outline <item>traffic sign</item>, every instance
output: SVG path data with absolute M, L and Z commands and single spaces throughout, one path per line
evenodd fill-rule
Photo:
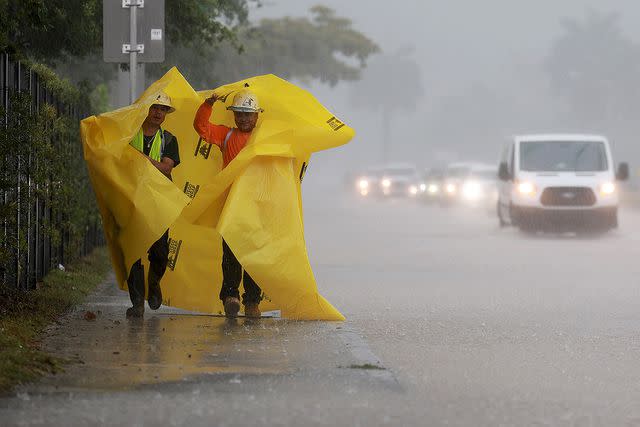
M 165 0 L 103 0 L 103 57 L 105 62 L 111 62 L 126 63 L 130 62 L 130 53 L 133 51 L 137 52 L 137 62 L 147 63 L 158 62 L 163 62 L 165 57 L 165 24 L 164 20 Z M 137 39 L 133 50 L 131 44 L 131 6 L 136 6 L 135 18 L 137 25 Z

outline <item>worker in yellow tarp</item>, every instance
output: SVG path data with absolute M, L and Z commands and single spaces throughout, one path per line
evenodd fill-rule
M 308 92 L 273 75 L 251 77 L 210 90 L 196 92 L 177 69 L 173 68 L 147 89 L 135 103 L 117 110 L 86 118 L 81 123 L 84 154 L 100 211 L 118 285 L 124 290 L 128 288 L 128 277 L 133 265 L 140 260 L 145 272 L 149 271 L 148 250 L 169 229 L 167 269 L 161 280 L 162 305 L 208 314 L 225 314 L 225 306 L 218 296 L 222 282 L 223 238 L 240 264 L 240 284 L 244 269 L 260 288 L 259 312 L 279 313 L 283 318 L 302 320 L 343 320 L 344 316 L 320 294 L 307 253 L 304 234 L 301 182 L 313 153 L 343 145 L 353 138 L 354 130 L 324 107 Z M 141 128 L 159 94 L 167 94 L 175 111 L 167 115 L 162 127 L 170 130 L 180 142 L 180 167 L 173 169 L 171 181 L 130 144 Z M 226 143 L 231 147 L 243 133 L 232 109 L 236 94 L 248 90 L 254 94 L 265 112 L 259 113 L 257 123 L 236 156 L 231 150 L 219 150 L 214 142 L 223 143 L 229 130 L 235 128 Z M 194 129 L 193 123 L 197 110 L 214 92 L 217 96 L 204 123 L 226 126 L 219 136 L 206 142 Z
M 150 107 L 147 116 L 136 135 L 135 135 L 129 144 L 147 158 L 151 164 L 170 180 L 172 170 L 180 164 L 178 141 L 175 136 L 161 126 L 167 114 L 174 112 L 170 97 L 161 92 Z M 148 275 L 148 305 L 154 311 L 162 305 L 162 295 L 160 282 L 167 268 L 169 251 L 168 230 L 148 249 L 149 268 Z M 133 306 L 126 311 L 126 317 L 142 317 L 144 314 L 145 278 L 142 260 L 138 259 L 131 268 L 127 281 L 129 294 Z
M 197 132 L 206 142 L 216 145 L 221 151 L 223 158 L 223 168 L 231 162 L 246 145 L 258 121 L 258 114 L 263 111 L 259 106 L 258 97 L 252 92 L 245 89 L 236 94 L 231 105 L 227 109 L 233 111 L 236 128 L 232 128 L 222 125 L 215 125 L 209 122 L 213 105 L 219 96 L 214 93 L 204 101 L 197 111 L 194 121 L 194 127 Z M 219 297 L 223 303 L 226 317 L 236 317 L 240 308 L 239 287 L 242 278 L 244 288 L 243 301 L 245 316 L 257 318 L 261 317 L 259 306 L 262 296 L 260 287 L 242 267 L 227 242 L 223 238 L 222 243 L 223 254 L 222 263 L 223 278 Z

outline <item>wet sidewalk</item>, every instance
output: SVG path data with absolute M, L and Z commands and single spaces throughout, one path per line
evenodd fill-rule
M 9 425 L 37 425 L 41 419 L 48 425 L 87 425 L 96 422 L 112 425 L 164 423 L 168 409 L 174 416 L 182 412 L 182 408 L 171 409 L 175 401 L 148 415 L 138 413 L 152 393 L 156 404 L 169 396 L 185 393 L 190 400 L 198 401 L 204 390 L 215 391 L 215 405 L 206 397 L 200 409 L 236 404 L 250 394 L 259 408 L 263 404 L 274 411 L 281 403 L 268 405 L 270 399 L 285 397 L 284 403 L 318 397 L 325 393 L 327 403 L 349 389 L 352 394 L 381 389 L 402 393 L 398 383 L 347 322 L 294 322 L 275 317 L 227 319 L 221 316 L 195 314 L 164 307 L 156 311 L 146 310 L 144 319 L 126 319 L 124 313 L 129 304 L 128 293 L 118 290 L 112 275 L 78 308 L 49 329 L 43 343 L 44 349 L 56 356 L 70 360 L 63 373 L 46 377 L 37 383 L 19 387 L 14 398 L 0 399 L 0 419 L 7 420 Z M 257 421 L 251 404 L 236 413 L 239 423 Z M 265 394 L 257 400 L 256 393 Z

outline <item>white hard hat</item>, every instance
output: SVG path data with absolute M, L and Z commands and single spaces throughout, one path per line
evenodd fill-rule
M 172 104 L 171 102 L 171 98 L 167 95 L 162 92 L 157 95 L 155 100 L 153 101 L 152 105 L 160 105 L 169 107 L 169 109 L 167 113 L 171 113 L 175 111 L 175 109 Z
M 258 97 L 252 92 L 247 90 L 242 90 L 235 95 L 231 106 L 227 107 L 227 110 L 242 112 L 260 112 L 264 111 L 259 107 Z

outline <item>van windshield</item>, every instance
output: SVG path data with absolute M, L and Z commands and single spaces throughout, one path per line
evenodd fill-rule
M 573 172 L 585 172 L 606 171 L 608 167 L 605 146 L 603 142 L 595 141 L 530 141 L 520 143 L 520 169 L 526 171 L 543 172 L 541 171 L 560 172 L 566 171 Z

